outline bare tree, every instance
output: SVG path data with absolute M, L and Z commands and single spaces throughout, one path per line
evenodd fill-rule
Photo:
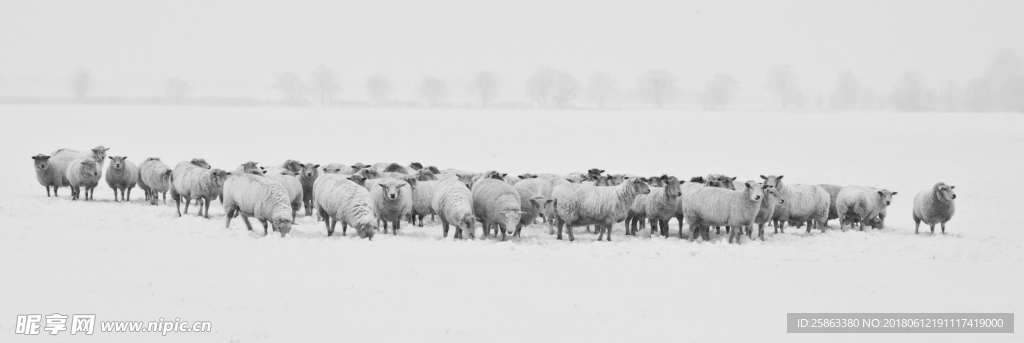
M 639 94 L 652 104 L 659 108 L 663 107 L 676 91 L 676 77 L 670 72 L 666 70 L 650 70 L 638 78 L 637 87 Z
M 89 69 L 81 68 L 74 73 L 71 79 L 71 87 L 76 99 L 83 100 L 88 97 L 93 90 L 94 86 L 94 77 Z
M 307 91 L 307 87 L 298 74 L 291 72 L 287 72 L 276 74 L 273 88 L 281 93 L 282 101 L 289 104 L 299 105 L 307 103 L 306 95 Z
M 317 97 L 320 104 L 325 105 L 329 105 L 333 103 L 341 89 L 336 72 L 332 69 L 324 65 L 321 65 L 312 72 L 312 87 Z
M 803 97 L 802 93 L 799 88 L 797 75 L 789 65 L 777 65 L 769 73 L 766 84 L 766 88 L 778 98 L 779 104 L 782 108 L 788 108 L 798 106 L 802 103 Z
M 390 80 L 385 76 L 381 74 L 374 74 L 367 79 L 366 84 L 367 91 L 370 99 L 379 105 L 388 103 L 393 92 L 393 88 Z
M 429 106 L 437 106 L 443 103 L 448 98 L 448 91 L 447 84 L 439 78 L 428 76 L 423 79 L 420 84 L 419 89 L 420 94 Z
M 499 83 L 497 75 L 488 71 L 480 71 L 475 74 L 470 84 L 470 91 L 475 97 L 482 107 L 486 107 L 492 103 L 497 97 L 499 90 Z
M 618 94 L 618 86 L 614 77 L 607 73 L 603 72 L 599 72 L 591 75 L 588 81 L 587 92 L 587 97 L 600 108 L 605 108 L 609 101 Z
M 897 109 L 907 111 L 918 111 L 926 109 L 926 90 L 923 76 L 919 73 L 915 72 L 906 72 L 895 87 L 890 97 L 893 106 Z
M 861 107 L 864 101 L 864 96 L 865 90 L 858 78 L 851 71 L 845 71 L 838 76 L 836 87 L 831 96 L 830 103 L 832 108 L 839 109 L 853 109 Z
M 181 102 L 189 96 L 192 90 L 190 84 L 185 80 L 178 78 L 169 78 L 165 83 L 165 97 L 169 100 L 176 102 Z
M 719 73 L 706 83 L 702 98 L 702 102 L 705 109 L 714 110 L 720 110 L 726 108 L 731 105 L 734 101 L 738 87 L 738 83 L 730 74 Z
M 579 81 L 569 73 L 548 68 L 540 68 L 531 75 L 527 82 L 526 88 L 528 96 L 539 106 L 544 106 L 567 107 L 578 97 L 582 87 Z

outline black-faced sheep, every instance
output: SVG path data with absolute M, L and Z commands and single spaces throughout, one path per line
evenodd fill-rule
M 785 202 L 777 206 L 772 220 L 777 223 L 776 230 L 782 230 L 782 226 L 791 221 L 807 223 L 807 233 L 817 226 L 823 233 L 827 228 L 828 212 L 831 200 L 827 191 L 821 187 L 816 185 L 787 184 L 782 181 L 784 175 L 761 175 L 766 189 L 775 189 Z
M 473 202 L 473 213 L 482 225 L 484 237 L 489 237 L 490 229 L 495 227 L 501 232 L 502 240 L 506 239 L 508 234 L 513 232 L 520 222 L 522 214 L 521 202 L 518 192 L 510 185 L 502 180 L 488 177 L 484 177 L 475 182 L 471 190 Z
M 739 243 L 743 233 L 742 228 L 752 225 L 759 210 L 764 197 L 764 190 L 753 181 L 746 181 L 740 190 L 734 190 L 718 187 L 701 187 L 683 201 L 687 203 L 684 207 L 686 211 L 684 215 L 690 228 L 690 239 L 694 241 L 699 233 L 705 240 L 709 239 L 709 226 L 729 226 L 737 229 L 730 231 L 729 242 Z
M 155 206 L 163 195 L 163 203 L 166 204 L 166 194 L 171 188 L 171 178 L 172 170 L 158 158 L 150 157 L 139 166 L 139 185 L 146 193 L 146 200 Z
M 100 164 L 89 158 L 81 158 L 71 161 L 68 165 L 66 170 L 64 176 L 71 188 L 72 196 L 72 200 L 78 200 L 81 196 L 81 189 L 85 188 L 85 200 L 94 200 L 94 188 L 98 185 L 100 178 Z
M 53 196 L 57 197 L 58 188 L 63 185 L 64 175 L 64 170 L 57 170 L 59 169 L 49 162 L 50 156 L 41 154 L 38 154 L 32 157 L 37 180 L 40 184 L 46 188 L 47 196 L 50 197 L 51 195 L 50 189 L 53 188 Z
M 244 173 L 232 173 L 223 183 L 223 203 L 226 215 L 226 228 L 230 228 L 231 219 L 240 214 L 248 230 L 252 232 L 252 227 L 248 217 L 255 217 L 262 225 L 264 229 L 264 235 L 268 234 L 268 224 L 283 237 L 290 232 L 294 213 L 286 190 L 281 184 L 267 177 Z
M 952 217 L 955 211 L 955 205 L 954 201 L 957 196 L 954 191 L 955 186 L 940 182 L 934 185 L 929 189 L 920 192 L 914 197 L 913 218 L 915 225 L 915 235 L 919 232 L 920 223 L 923 222 L 930 226 L 931 233 L 934 234 L 935 230 L 935 224 L 941 224 L 941 233 L 945 234 L 946 224 Z
M 196 159 L 188 162 L 182 162 L 175 166 L 171 175 L 171 197 L 176 203 L 177 212 L 179 217 L 181 216 L 181 200 L 185 199 L 185 213 L 188 213 L 189 206 L 192 200 L 197 200 L 197 205 L 200 209 L 198 214 L 208 219 L 210 202 L 221 195 L 223 184 L 228 175 L 226 171 L 218 169 L 207 169 L 195 163 Z
M 472 192 L 456 177 L 448 177 L 438 181 L 434 192 L 434 196 L 431 206 L 433 211 L 438 214 L 442 224 L 443 236 L 447 237 L 450 225 L 454 225 L 456 230 L 454 238 L 459 239 L 464 238 L 468 234 L 469 238 L 474 238 L 474 226 L 477 219 L 474 214 L 473 209 L 473 199 Z
M 603 187 L 580 184 L 563 184 L 556 186 L 552 193 L 559 222 L 558 239 L 562 238 L 562 227 L 567 228 L 570 241 L 574 240 L 573 227 L 581 225 L 596 225 L 600 240 L 605 237 L 610 240 L 612 225 L 620 218 L 625 218 L 626 213 L 638 194 L 650 194 L 650 186 L 638 178 L 628 179 L 620 185 L 612 187 Z
M 127 160 L 127 156 L 109 156 L 110 164 L 107 169 L 105 177 L 107 185 L 113 190 L 115 203 L 119 200 L 119 190 L 120 192 L 120 199 L 126 201 L 130 201 L 131 191 L 138 182 L 139 171 L 135 164 Z
M 847 186 L 842 189 L 837 198 L 837 210 L 839 215 L 840 227 L 845 230 L 845 225 L 858 226 L 863 231 L 865 223 L 877 228 L 884 228 L 884 220 L 886 208 L 891 204 L 892 198 L 898 193 L 888 190 L 871 187 L 857 186 Z
M 328 236 L 333 235 L 337 222 L 341 220 L 343 228 L 342 236 L 346 234 L 348 225 L 352 225 L 360 238 L 372 239 L 378 226 L 377 221 L 369 191 L 362 186 L 350 180 L 343 174 L 321 174 L 314 183 L 313 190 L 314 196 L 313 200 L 315 209 L 324 220 Z

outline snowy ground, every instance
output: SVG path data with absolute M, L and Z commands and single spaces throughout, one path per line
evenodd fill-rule
M 588 111 L 354 110 L 29 106 L 0 106 L 2 155 L 14 163 L 0 172 L 0 259 L 6 261 L 5 282 L 0 283 L 0 341 L 44 341 L 50 337 L 13 337 L 17 313 L 96 313 L 98 320 L 152 320 L 163 317 L 213 321 L 213 334 L 104 335 L 60 341 L 189 341 L 235 342 L 326 341 L 348 338 L 378 341 L 561 341 L 566 342 L 778 340 L 1011 341 L 1013 335 L 912 334 L 785 334 L 786 312 L 1015 312 L 1023 306 L 1024 237 L 1015 219 L 1022 204 L 1024 115 L 848 113 L 814 114 Z M 190 157 L 204 157 L 216 167 L 233 168 L 246 159 L 276 163 L 288 158 L 324 162 L 416 161 L 470 170 L 497 169 L 512 172 L 565 172 L 597 167 L 623 173 L 695 175 L 717 172 L 755 179 L 758 174 L 784 174 L 789 182 L 875 185 L 898 190 L 885 231 L 805 233 L 796 230 L 737 246 L 718 240 L 706 243 L 647 237 L 627 238 L 617 226 L 613 242 L 598 242 L 582 232 L 575 243 L 556 241 L 540 226 L 530 228 L 518 242 L 441 240 L 439 226 L 405 227 L 398 237 L 380 235 L 371 242 L 350 237 L 326 237 L 322 226 L 304 216 L 290 238 L 249 234 L 238 220 L 225 230 L 223 212 L 215 203 L 210 221 L 194 217 L 176 218 L 172 207 L 114 203 L 106 185 L 97 188 L 95 202 L 70 202 L 65 188 L 60 199 L 49 199 L 34 179 L 29 156 L 63 147 L 87 148 L 100 144 L 134 161 L 157 155 L 171 164 Z M 914 235 L 909 213 L 913 194 L 939 180 L 957 184 L 959 210 L 946 235 Z

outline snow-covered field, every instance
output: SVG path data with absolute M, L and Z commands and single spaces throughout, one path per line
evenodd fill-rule
M 786 312 L 1014 312 L 1024 307 L 1024 237 L 1017 217 L 1024 205 L 1024 116 L 1011 114 L 779 113 L 686 113 L 671 111 L 331 110 L 284 108 L 255 108 L 0 106 L 2 156 L 13 164 L 0 170 L 0 258 L 6 266 L 0 288 L 0 341 L 42 341 L 52 337 L 13 336 L 16 314 L 95 313 L 98 320 L 154 320 L 162 317 L 213 321 L 212 334 L 57 336 L 60 341 L 209 341 L 213 342 L 416 341 L 474 342 L 769 341 L 1011 341 L 1014 335 L 922 334 L 785 334 Z M 528 228 L 520 241 L 456 241 L 441 239 L 439 225 L 417 228 L 405 226 L 398 236 L 379 235 L 372 241 L 326 235 L 322 224 L 304 216 L 290 238 L 249 234 L 239 220 L 224 230 L 223 210 L 215 203 L 210 220 L 175 216 L 173 206 L 144 206 L 139 189 L 132 204 L 117 204 L 105 184 L 97 188 L 95 202 L 71 202 L 65 187 L 60 198 L 49 200 L 34 178 L 30 156 L 63 147 L 84 148 L 107 145 L 110 155 L 126 155 L 135 162 L 157 155 L 169 163 L 202 156 L 216 167 L 231 169 L 247 159 L 276 164 L 288 158 L 322 162 L 416 161 L 469 170 L 496 169 L 511 172 L 570 172 L 598 166 L 613 172 L 691 176 L 717 172 L 753 179 L 760 174 L 785 174 L 787 182 L 871 185 L 897 190 L 885 231 L 808 233 L 797 230 L 736 246 L 723 241 L 693 243 L 675 238 L 625 237 L 617 225 L 613 242 L 597 242 L 594 235 L 579 233 L 577 242 L 555 241 L 542 226 Z M 947 235 L 914 235 L 910 212 L 913 194 L 939 180 L 957 185 L 958 208 Z

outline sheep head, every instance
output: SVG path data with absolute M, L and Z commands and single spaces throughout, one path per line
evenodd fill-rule
M 211 165 L 204 159 L 200 158 L 194 158 L 189 162 L 192 164 L 199 167 L 207 169 L 211 169 Z
M 661 177 L 657 178 L 658 182 L 663 185 L 664 189 L 664 193 L 667 198 L 675 198 L 681 196 L 681 191 L 680 186 L 683 182 L 674 176 L 662 175 Z
M 409 166 L 412 170 L 419 171 L 423 169 L 423 165 L 419 162 L 411 162 Z
M 296 175 L 300 173 L 303 168 L 303 164 L 296 160 L 289 159 L 283 163 L 282 168 L 293 173 L 292 175 Z
M 750 201 L 755 202 L 760 202 L 764 197 L 764 188 L 753 181 L 748 181 L 744 183 L 745 188 L 745 192 L 747 195 Z
M 318 176 L 318 171 L 320 166 L 319 164 L 307 163 L 308 164 L 303 164 L 301 169 L 300 176 L 303 179 L 309 180 L 314 179 Z
M 112 169 L 117 170 L 122 170 L 125 166 L 125 161 L 127 157 L 125 156 L 109 156 L 108 159 L 110 159 L 111 163 L 110 165 Z
M 35 167 L 40 170 L 45 170 L 49 165 L 49 160 L 50 156 L 42 154 L 38 154 L 34 156 L 31 157 L 33 158 Z
M 286 234 L 290 233 L 292 224 L 290 218 L 276 218 L 271 221 L 272 227 L 274 231 L 279 232 L 282 237 L 286 236 Z
M 265 168 L 259 166 L 257 162 L 249 161 L 240 165 L 239 170 L 244 173 L 248 174 L 259 175 L 264 175 L 266 172 Z
M 367 239 L 371 241 L 377 229 L 377 224 L 372 222 L 367 222 L 365 223 L 359 223 L 354 226 L 356 230 L 358 237 Z
M 408 185 L 407 183 L 398 183 L 383 182 L 376 184 L 381 187 L 384 195 L 384 199 L 390 201 L 394 201 L 398 200 L 402 188 Z
M 93 155 L 94 160 L 97 162 L 102 162 L 106 157 L 106 152 L 110 149 L 101 145 L 96 147 L 92 149 Z
M 935 197 L 941 201 L 949 202 L 952 201 L 957 197 L 954 191 L 955 186 L 950 185 L 940 182 L 934 186 Z
M 884 189 L 882 189 L 877 191 L 880 200 L 885 206 L 889 206 L 891 203 L 893 195 L 894 197 L 897 193 L 898 192 L 891 191 Z
M 630 188 L 634 194 L 649 194 L 651 191 L 650 186 L 640 178 L 629 178 L 624 185 Z
M 782 181 L 783 175 L 760 175 L 760 177 L 764 182 L 764 189 L 773 189 L 781 191 L 783 185 Z

